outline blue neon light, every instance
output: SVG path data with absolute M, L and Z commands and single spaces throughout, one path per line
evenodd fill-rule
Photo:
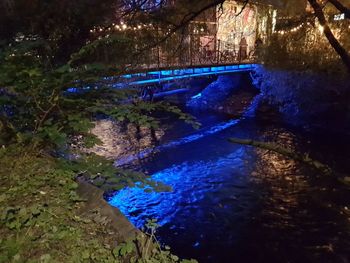
M 168 76 L 173 75 L 173 71 L 171 70 L 162 70 L 161 72 L 161 76 L 162 75 Z
M 184 73 L 188 73 L 189 74 L 194 73 L 194 69 L 192 68 L 190 69 L 186 69 L 185 68 Z
M 219 66 L 217 67 L 211 67 L 211 71 L 216 71 L 216 72 L 220 71 L 224 71 L 225 70 L 225 66 Z
M 202 93 L 200 93 L 196 95 L 190 98 L 193 99 L 200 98 L 202 95 Z
M 241 64 L 243 65 L 239 65 L 239 68 L 248 68 L 252 65 L 246 64 Z
M 252 69 L 258 65 L 255 64 L 245 64 L 241 65 L 235 65 L 219 66 L 200 68 L 176 69 L 172 70 L 168 70 L 152 71 L 145 73 L 138 73 L 122 75 L 123 78 L 130 79 L 134 76 L 144 76 L 151 75 L 158 76 L 158 78 L 149 79 L 143 80 L 138 80 L 127 83 L 117 83 L 111 86 L 114 88 L 122 88 L 128 86 L 132 86 L 152 84 L 167 81 L 186 78 L 197 77 L 218 74 L 239 72 L 248 71 Z M 165 75 L 167 77 L 161 77 Z
M 181 75 L 185 74 L 184 70 L 182 69 L 176 69 L 172 72 L 174 72 L 174 75 Z
M 181 75 L 154 79 L 144 80 L 135 81 L 128 83 L 122 84 L 124 83 L 118 83 L 113 85 L 114 88 L 119 88 L 124 87 L 128 85 L 140 85 L 156 83 L 161 82 L 174 80 L 179 79 L 187 78 L 204 76 L 217 74 L 219 73 L 223 74 L 224 73 L 230 73 L 247 71 L 252 69 L 255 67 L 251 64 L 243 68 L 234 69 L 230 70 L 221 70 L 225 67 L 215 67 L 211 68 L 211 72 L 195 73 Z M 192 73 L 193 69 L 191 69 Z
M 159 75 L 160 71 L 150 71 L 152 72 L 147 72 L 148 75 Z
M 231 70 L 240 68 L 237 66 L 239 65 L 232 65 L 230 66 L 226 66 L 226 70 Z

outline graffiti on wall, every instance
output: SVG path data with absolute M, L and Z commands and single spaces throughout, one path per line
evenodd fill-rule
M 257 11 L 256 7 L 252 5 L 247 5 L 242 11 L 243 5 L 234 1 L 226 1 L 223 5 L 222 10 L 218 10 L 218 27 L 217 38 L 220 45 L 221 50 L 226 50 L 230 51 L 239 52 L 240 46 L 244 46 L 246 48 L 246 52 L 248 52 L 254 48 L 255 40 L 256 36 L 257 20 Z

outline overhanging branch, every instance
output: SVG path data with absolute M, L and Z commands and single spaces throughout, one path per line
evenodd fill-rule
M 330 28 L 323 12 L 322 8 L 319 3 L 315 0 L 308 0 L 308 1 L 313 8 L 316 16 L 320 24 L 323 28 L 324 33 L 329 42 L 333 48 L 338 54 L 347 68 L 349 73 L 350 73 L 350 56 L 348 53 L 339 42 L 335 37 Z

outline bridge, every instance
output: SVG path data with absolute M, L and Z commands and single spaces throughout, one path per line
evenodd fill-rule
M 257 64 L 249 63 L 242 64 L 229 64 L 223 65 L 201 66 L 197 66 L 181 68 L 171 67 L 173 68 L 154 69 L 142 70 L 144 71 L 134 73 L 126 74 L 119 76 L 116 82 L 111 85 L 114 88 L 122 88 L 142 86 L 150 85 L 154 85 L 181 79 L 192 78 L 212 75 L 232 73 L 239 72 L 248 72 L 254 70 Z

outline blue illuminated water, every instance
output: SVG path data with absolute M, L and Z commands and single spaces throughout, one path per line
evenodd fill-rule
M 141 170 L 149 174 L 151 179 L 165 183 L 172 187 L 173 191 L 158 193 L 136 188 L 123 189 L 110 197 L 109 203 L 119 208 L 140 229 L 148 218 L 156 218 L 160 226 L 157 235 L 161 242 L 171 246 L 174 253 L 184 258 L 195 258 L 203 262 L 349 262 L 350 249 L 350 217 L 349 206 L 350 194 L 349 189 L 341 186 L 332 179 L 326 178 L 318 172 L 272 152 L 229 143 L 226 138 L 233 137 L 249 138 L 272 141 L 299 151 L 306 152 L 342 171 L 347 170 L 350 157 L 347 149 L 350 144 L 349 138 L 344 138 L 341 143 L 325 141 L 328 134 L 307 133 L 275 122 L 267 122 L 259 119 L 250 108 L 239 121 L 211 113 L 197 115 L 206 125 L 199 131 L 190 131 L 180 126 L 174 127 L 173 132 L 158 146 L 144 154 L 144 159 L 133 164 L 133 168 Z M 119 161 L 124 164 L 136 160 L 132 155 L 130 159 Z

